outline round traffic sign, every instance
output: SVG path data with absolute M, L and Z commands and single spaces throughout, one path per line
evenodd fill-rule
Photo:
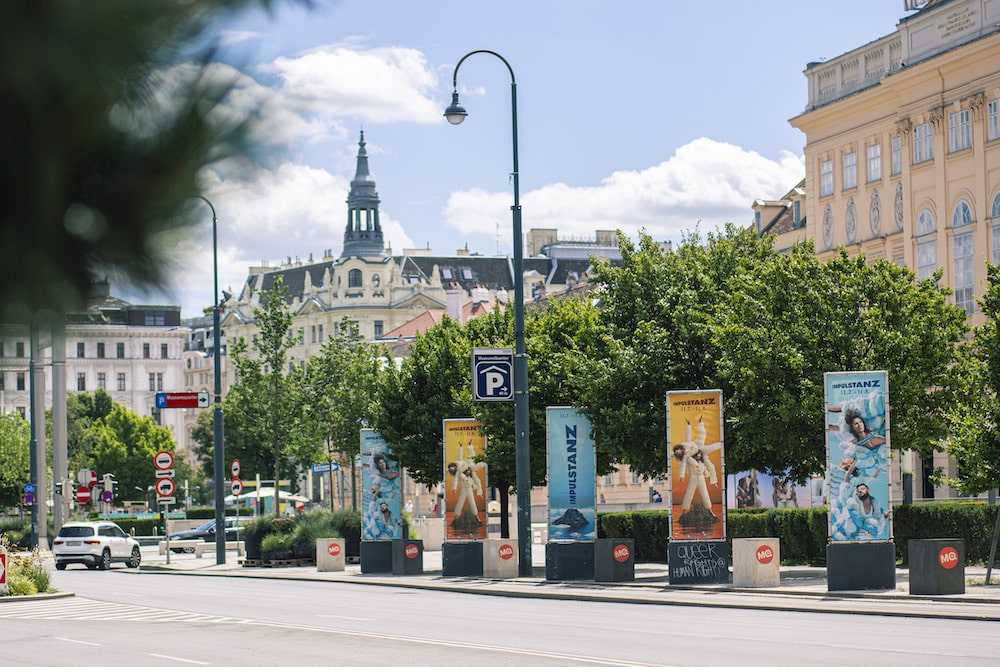
M 24 484 L 23 492 L 26 494 L 34 494 L 36 490 L 35 484 L 29 482 Z
M 243 483 L 242 483 L 241 479 L 234 477 L 231 482 L 231 491 L 232 495 L 237 496 L 241 495 Z
M 78 503 L 83 504 L 90 502 L 92 493 L 90 488 L 87 486 L 81 486 L 76 489 L 75 498 Z
M 235 478 L 239 477 L 240 471 L 241 470 L 240 463 L 238 459 L 234 459 L 232 463 L 231 468 L 232 477 Z
M 107 503 L 111 503 L 114 498 L 114 493 L 110 490 L 106 490 L 102 492 L 101 497 L 102 502 Z
M 173 496 L 176 490 L 176 485 L 173 479 L 168 477 L 163 477 L 156 480 L 155 488 L 158 496 L 163 497 L 169 497 Z
M 172 468 L 174 464 L 174 457 L 171 452 L 163 450 L 156 453 L 154 460 L 154 465 L 157 470 L 168 470 Z
M 97 483 L 97 475 L 96 471 L 91 470 L 87 470 L 86 480 L 84 483 L 92 489 Z
M 25 493 L 24 496 L 24 504 L 27 506 L 33 506 L 35 503 L 35 495 L 32 493 Z

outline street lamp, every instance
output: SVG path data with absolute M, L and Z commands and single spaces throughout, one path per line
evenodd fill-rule
M 221 401 L 221 350 L 217 238 L 217 218 L 215 208 L 208 199 L 201 195 L 195 195 L 210 207 L 212 213 L 213 273 L 214 280 L 213 299 L 214 372 L 214 422 L 213 439 L 214 461 L 215 511 L 216 535 L 225 535 L 225 515 L 223 470 L 225 466 L 224 461 L 224 446 L 223 419 Z M 216 553 L 217 565 L 226 564 L 225 539 L 216 539 Z
M 501 60 L 510 72 L 511 80 L 512 131 L 513 147 L 513 184 L 514 202 L 512 208 L 513 238 L 514 324 L 515 349 L 513 387 L 514 393 L 517 512 L 517 537 L 519 548 L 519 576 L 532 576 L 532 564 L 530 530 L 531 514 L 528 385 L 527 357 L 525 344 L 524 327 L 523 260 L 521 214 L 519 195 L 516 83 L 513 69 L 504 57 L 492 50 L 476 50 L 466 54 L 459 60 L 454 69 L 452 102 L 445 111 L 444 115 L 451 124 L 458 125 L 467 117 L 467 110 L 460 104 L 457 89 L 457 76 L 459 68 L 468 57 L 480 53 L 490 54 Z

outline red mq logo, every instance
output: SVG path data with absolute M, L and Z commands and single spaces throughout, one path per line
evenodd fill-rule
M 410 544 L 405 547 L 404 553 L 407 559 L 412 559 L 416 558 L 419 554 L 419 548 L 414 544 Z
M 335 557 L 340 555 L 341 551 L 341 547 L 339 543 L 335 542 L 331 542 L 328 546 L 328 551 L 329 555 Z
M 771 563 L 774 557 L 774 551 L 769 545 L 763 545 L 756 550 L 756 558 L 759 564 L 767 564 Z
M 939 561 L 941 566 L 947 569 L 952 569 L 958 565 L 959 558 L 957 552 L 954 548 L 949 546 L 942 549 L 939 553 Z
M 508 544 L 504 544 L 499 547 L 498 552 L 499 557 L 504 560 L 508 560 L 512 558 L 514 554 L 514 550 L 512 546 Z
M 613 556 L 616 561 L 620 563 L 626 562 L 630 556 L 630 551 L 628 546 L 624 544 L 616 545 L 613 551 Z

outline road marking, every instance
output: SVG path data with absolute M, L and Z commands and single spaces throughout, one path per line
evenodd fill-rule
M 344 615 L 335 615 L 321 614 L 316 616 L 319 618 L 325 618 L 334 619 L 349 620 L 363 622 L 371 622 L 376 619 Z
M 87 641 L 68 638 L 62 637 L 55 637 L 55 639 L 62 641 L 73 643 L 86 645 L 90 646 L 99 647 L 104 646 L 101 644 Z
M 161 654 L 151 653 L 147 655 L 152 657 L 175 661 L 180 662 L 191 664 L 204 665 L 210 665 L 213 663 L 199 661 Z

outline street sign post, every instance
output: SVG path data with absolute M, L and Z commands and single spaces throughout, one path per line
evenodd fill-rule
M 311 469 L 314 474 L 325 473 L 331 472 L 331 471 L 335 472 L 339 470 L 339 462 L 327 462 L 325 463 L 313 464 Z
M 473 348 L 472 360 L 473 401 L 510 401 L 514 400 L 513 381 L 514 354 L 512 348 Z
M 89 486 L 81 486 L 76 489 L 75 496 L 76 502 L 80 504 L 85 504 L 90 502 L 92 494 L 91 490 Z
M 101 501 L 105 503 L 109 503 L 113 502 L 114 498 L 113 492 L 109 490 L 106 490 L 101 493 Z
M 27 506 L 33 506 L 36 499 L 34 493 L 24 493 L 24 504 Z
M 172 453 L 166 450 L 162 450 L 157 452 L 154 458 L 154 467 L 159 471 L 172 469 L 174 462 L 174 457 Z
M 208 392 L 157 392 L 155 398 L 155 404 L 158 409 L 183 408 L 205 408 L 209 407 L 209 396 Z
M 176 485 L 172 477 L 163 477 L 156 480 L 155 489 L 158 496 L 162 499 L 162 497 L 172 497 L 176 491 Z
M 231 494 L 234 496 L 238 496 L 241 494 L 243 486 L 242 479 L 235 477 L 231 481 Z
M 235 478 L 239 477 L 241 468 L 240 463 L 238 459 L 234 459 L 231 466 L 231 477 Z

